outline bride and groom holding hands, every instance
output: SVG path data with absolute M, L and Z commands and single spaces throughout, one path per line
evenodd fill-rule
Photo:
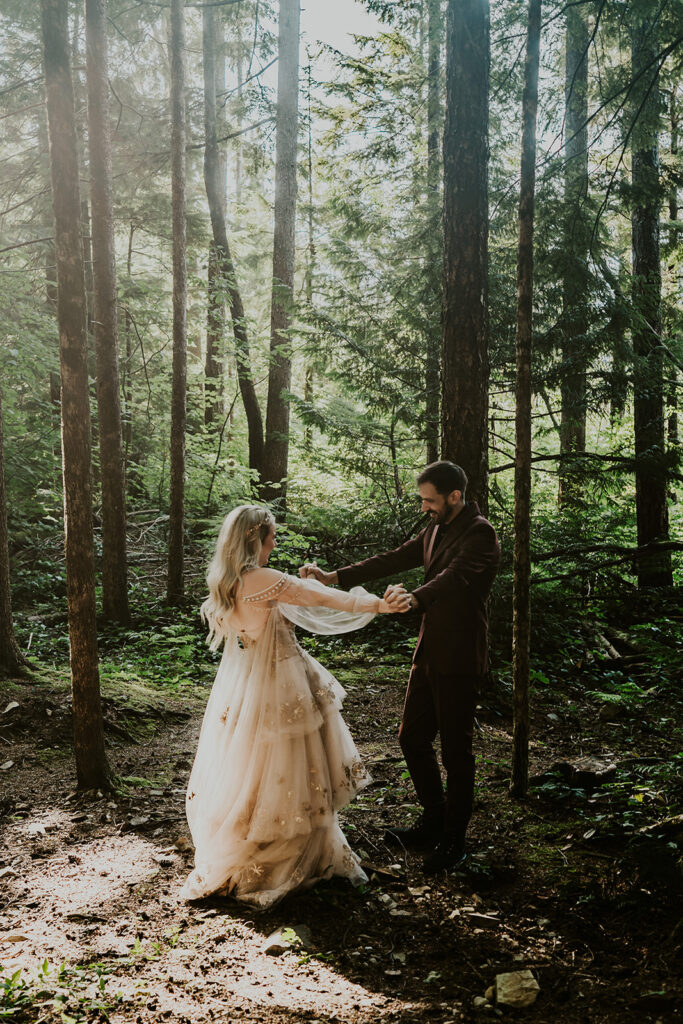
M 418 614 L 420 622 L 398 738 L 423 813 L 411 827 L 386 829 L 385 843 L 426 853 L 423 868 L 428 875 L 450 870 L 464 860 L 465 833 L 472 811 L 474 784 L 473 727 L 478 688 L 487 667 L 486 601 L 500 561 L 500 549 L 494 529 L 473 502 L 466 502 L 467 474 L 452 462 L 442 461 L 426 466 L 416 480 L 423 509 L 430 521 L 420 533 L 396 549 L 327 573 L 312 562 L 302 566 L 297 577 L 266 567 L 276 541 L 274 516 L 264 506 L 244 505 L 233 510 L 224 521 L 207 575 L 209 595 L 202 608 L 214 650 L 223 644 L 223 653 L 206 709 L 186 797 L 187 816 L 195 848 L 195 868 L 185 882 L 181 895 L 192 900 L 215 893 L 227 894 L 256 907 L 268 908 L 288 893 L 338 874 L 358 884 L 368 879 L 339 827 L 338 811 L 371 781 L 340 712 L 344 691 L 332 675 L 296 643 L 296 624 L 316 633 L 340 633 L 363 626 L 376 614 Z M 409 594 L 400 582 L 389 585 L 382 598 L 366 592 L 359 584 L 396 576 L 423 565 L 426 581 Z M 438 732 L 447 782 L 445 792 L 433 743 Z

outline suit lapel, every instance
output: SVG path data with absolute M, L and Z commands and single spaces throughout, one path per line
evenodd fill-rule
M 424 560 L 425 572 L 427 572 L 431 563 L 433 560 L 435 543 L 437 539 L 438 527 L 437 525 L 433 525 L 429 534 L 425 534 L 424 549 Z
M 479 513 L 478 508 L 474 505 L 467 505 L 456 519 L 443 542 L 435 545 L 430 543 L 436 529 L 435 527 L 432 532 L 429 545 L 425 545 L 425 575 L 427 579 L 435 573 L 437 565 L 442 559 L 443 555 L 450 552 L 468 530 L 473 521 Z M 428 552 L 432 556 L 427 558 Z

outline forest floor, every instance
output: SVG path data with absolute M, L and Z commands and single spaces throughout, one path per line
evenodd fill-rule
M 665 1022 L 683 1018 L 681 891 L 681 757 L 681 637 L 656 661 L 640 624 L 605 636 L 603 624 L 586 641 L 578 625 L 549 669 L 536 659 L 530 756 L 533 784 L 526 800 L 513 800 L 508 793 L 512 722 L 505 673 L 478 709 L 476 802 L 467 863 L 459 873 L 426 879 L 418 855 L 400 855 L 383 845 L 383 827 L 409 821 L 416 809 L 396 739 L 411 646 L 370 627 L 362 642 L 303 640 L 346 686 L 345 716 L 375 780 L 343 814 L 343 829 L 365 863 L 371 882 L 359 892 L 341 880 L 323 883 L 261 915 L 226 898 L 184 903 L 178 893 L 193 861 L 183 800 L 212 672 L 197 623 L 188 619 L 183 631 L 170 620 L 103 644 L 103 693 L 109 755 L 119 778 L 114 792 L 77 793 L 70 745 L 71 707 L 62 646 L 32 680 L 7 682 L 0 686 L 0 808 L 4 825 L 0 845 L 0 1015 L 20 1022 L 210 1022 L 464 1022 L 516 1017 L 533 1023 Z M 541 988 L 536 1002 L 522 1011 L 483 1001 L 498 974 L 530 969 Z M 309 928 L 310 943 L 275 956 L 264 952 L 265 939 L 278 928 Z M 583 766 L 584 776 L 570 766 L 585 755 L 613 767 Z M 147 661 L 133 660 L 132 643 Z

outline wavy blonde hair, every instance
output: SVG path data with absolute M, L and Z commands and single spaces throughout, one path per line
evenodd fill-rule
M 273 515 L 267 507 L 252 505 L 241 505 L 231 511 L 224 519 L 217 540 L 215 551 L 207 571 L 208 596 L 201 606 L 201 616 L 208 624 L 210 629 L 209 638 L 214 637 L 223 625 L 226 617 L 235 606 L 238 586 L 245 571 L 258 567 L 262 546 L 275 522 Z

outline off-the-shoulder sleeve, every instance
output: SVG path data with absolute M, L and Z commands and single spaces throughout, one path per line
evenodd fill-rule
M 381 598 L 366 592 L 352 593 L 327 587 L 315 580 L 298 578 L 283 573 L 283 580 L 273 585 L 272 590 L 277 589 L 277 594 L 270 598 L 291 605 L 314 607 L 324 607 L 347 612 L 377 614 L 380 610 Z

